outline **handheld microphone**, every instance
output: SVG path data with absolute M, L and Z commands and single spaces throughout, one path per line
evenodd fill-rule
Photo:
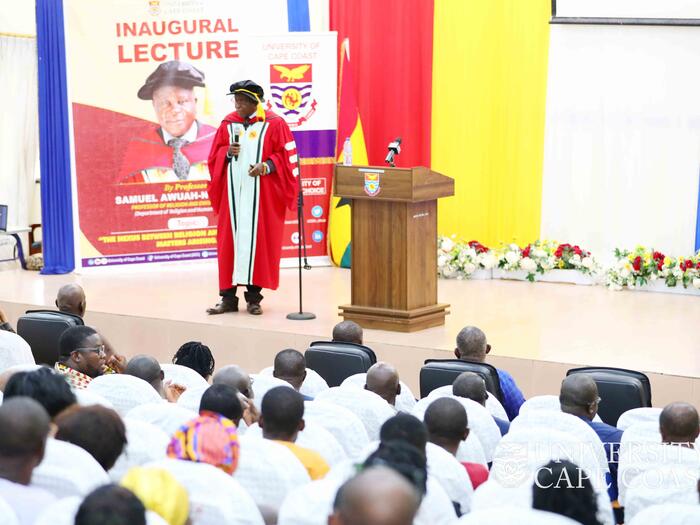
M 234 144 L 239 144 L 241 135 L 243 135 L 244 131 L 244 127 L 240 125 L 236 125 L 234 128 Z M 238 155 L 234 155 L 234 159 L 236 160 L 238 159 Z
M 397 137 L 394 141 L 389 143 L 388 148 L 388 153 L 385 162 L 389 164 L 390 166 L 394 167 L 394 156 L 400 154 L 401 150 L 400 145 L 402 140 L 401 137 Z

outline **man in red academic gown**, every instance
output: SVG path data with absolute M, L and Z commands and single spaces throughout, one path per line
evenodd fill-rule
M 285 121 L 279 116 L 263 108 L 263 88 L 248 79 L 231 85 L 230 92 L 234 97 L 236 111 L 225 117 L 217 132 L 209 155 L 208 164 L 211 177 L 208 190 L 213 209 L 218 214 L 218 231 L 217 235 L 220 303 L 206 311 L 211 315 L 238 311 L 237 285 L 246 285 L 247 312 L 254 315 L 261 315 L 261 288 L 277 289 L 279 281 L 279 265 L 286 208 L 292 209 L 296 201 L 298 189 L 298 160 L 295 141 Z
M 118 179 L 120 183 L 143 183 L 176 182 L 180 180 L 208 180 L 207 158 L 216 129 L 196 120 L 196 99 L 193 90 L 195 86 L 204 87 L 204 74 L 200 70 L 185 62 L 174 60 L 160 64 L 137 93 L 138 98 L 152 101 L 159 127 L 155 126 L 130 141 L 124 156 Z

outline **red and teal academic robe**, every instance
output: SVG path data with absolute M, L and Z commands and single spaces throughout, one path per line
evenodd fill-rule
M 294 209 L 298 192 L 298 159 L 295 141 L 285 121 L 273 112 L 267 111 L 265 120 L 260 120 L 256 117 L 249 119 L 247 128 L 243 127 L 244 120 L 235 112 L 228 115 L 222 122 L 216 134 L 208 159 L 208 164 L 211 178 L 208 188 L 209 196 L 214 210 L 218 216 L 217 244 L 218 248 L 219 290 L 226 290 L 235 285 L 253 285 L 275 290 L 279 283 L 279 267 L 286 208 Z M 252 164 L 270 161 L 274 164 L 274 170 L 265 176 L 252 177 L 247 174 Z M 239 131 L 241 150 L 237 159 L 227 157 L 228 147 L 234 142 L 235 130 Z

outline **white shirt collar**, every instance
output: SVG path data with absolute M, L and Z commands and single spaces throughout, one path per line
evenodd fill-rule
M 180 137 L 188 142 L 186 143 L 191 143 L 196 141 L 198 132 L 198 126 L 196 120 L 186 133 Z M 168 133 L 165 129 L 161 127 L 164 142 L 167 144 L 169 141 L 175 138 L 179 138 Z

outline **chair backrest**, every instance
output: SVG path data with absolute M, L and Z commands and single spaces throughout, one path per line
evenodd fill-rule
M 278 510 L 287 494 L 297 487 L 309 483 L 310 479 L 306 470 L 299 460 L 288 448 L 271 440 L 263 439 L 261 435 L 254 431 L 239 437 L 240 449 L 239 465 L 234 473 L 234 477 L 248 492 L 258 505 L 271 506 Z
M 332 434 L 344 450 L 347 457 L 355 459 L 369 442 L 367 432 L 361 420 L 350 410 L 332 403 L 316 399 L 305 403 L 305 409 L 304 418 L 307 424 L 312 422 L 322 426 Z
M 700 506 L 696 503 L 692 504 L 664 503 L 666 504 L 655 505 L 647 508 L 638 513 L 629 523 L 629 525 L 697 525 L 700 521 Z
M 32 365 L 36 364 L 29 344 L 17 334 L 7 331 L 2 330 L 0 333 L 0 373 L 15 366 L 22 365 Z
M 36 363 L 54 366 L 59 356 L 59 340 L 64 331 L 70 327 L 84 325 L 82 318 L 73 314 L 47 310 L 29 310 L 17 320 L 17 334 L 23 338 L 30 346 Z
M 83 497 L 99 486 L 110 483 L 109 476 L 91 455 L 83 449 L 70 443 L 49 438 L 46 444 L 45 454 L 43 460 L 33 471 L 31 485 L 42 488 L 52 493 L 58 498 L 73 496 Z
M 326 401 L 338 405 L 347 409 L 354 413 L 362 422 L 365 427 L 368 436 L 370 440 L 374 440 L 378 439 L 381 426 L 388 419 L 396 414 L 396 410 L 383 399 L 372 392 L 366 390 L 347 386 L 349 387 L 333 387 L 328 390 L 322 392 L 315 398 L 321 401 Z
M 420 371 L 420 391 L 421 397 L 425 397 L 429 395 L 432 390 L 439 387 L 452 384 L 457 377 L 464 372 L 473 372 L 478 374 L 484 378 L 487 391 L 491 393 L 501 402 L 503 401 L 499 377 L 497 369 L 490 364 L 466 361 L 455 359 L 440 360 L 436 359 L 430 359 L 425 361 L 424 365 Z
M 191 368 L 181 365 L 169 363 L 160 363 L 160 366 L 164 373 L 164 380 L 166 381 L 170 380 L 174 383 L 184 386 L 188 389 L 198 387 L 205 388 L 211 385 L 197 372 Z
M 78 405 L 85 406 L 100 405 L 109 408 L 114 409 L 114 404 L 103 396 L 93 391 L 86 389 L 74 389 L 73 392 L 76 397 Z
M 626 369 L 603 367 L 582 367 L 568 370 L 567 375 L 582 373 L 590 374 L 597 384 L 599 396 L 602 400 L 598 412 L 603 422 L 612 425 L 616 424 L 621 414 L 633 408 L 646 407 L 652 407 L 651 388 L 649 378 L 641 372 Z
M 152 403 L 165 402 L 151 385 L 145 381 L 134 376 L 123 374 L 106 374 L 97 377 L 90 382 L 87 389 L 103 397 L 113 404 L 116 411 L 123 417 L 132 409 L 139 405 Z
M 166 452 L 170 437 L 159 428 L 152 424 L 136 419 L 127 417 L 123 419 L 126 429 L 127 443 L 122 453 L 113 467 L 108 473 L 110 477 L 117 484 L 130 468 L 166 458 Z
M 312 343 L 305 353 L 306 367 L 314 370 L 325 380 L 329 387 L 339 386 L 346 378 L 354 374 L 366 372 L 377 360 L 373 351 L 367 346 L 352 343 L 329 341 L 317 341 Z
M 698 468 L 676 467 L 670 467 L 663 467 L 646 471 L 637 476 L 632 480 L 627 489 L 625 501 L 625 521 L 631 520 L 644 509 L 651 506 L 664 503 L 672 503 L 693 504 L 698 505 Z
M 150 403 L 137 406 L 128 412 L 126 416 L 127 419 L 131 418 L 150 423 L 161 429 L 169 438 L 183 425 L 189 421 L 197 417 L 198 413 L 172 403 L 159 402 L 157 403 Z
M 652 407 L 641 407 L 632 409 L 625 412 L 620 416 L 617 422 L 617 428 L 624 431 L 628 428 L 635 424 L 643 422 L 650 422 L 658 424 L 660 415 L 662 411 L 662 408 Z

